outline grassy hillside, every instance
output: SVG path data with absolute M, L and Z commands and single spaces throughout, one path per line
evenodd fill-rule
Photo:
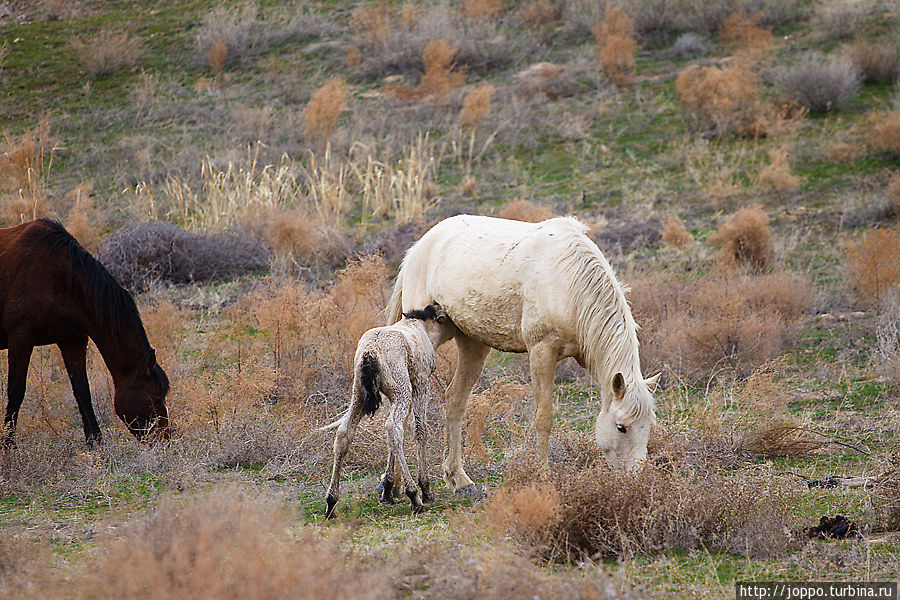
M 0 589 L 10 597 L 283 597 L 283 589 L 361 597 L 733 597 L 735 580 L 896 580 L 900 551 L 900 298 L 900 175 L 900 6 L 894 1 L 555 0 L 410 3 L 41 0 L 0 5 L 0 226 L 47 215 L 58 219 L 135 294 L 156 353 L 173 384 L 167 403 L 176 433 L 168 446 L 145 446 L 134 441 L 112 412 L 112 382 L 95 349 L 90 356 L 91 387 L 105 443 L 88 450 L 63 365 L 52 347 L 35 350 L 14 448 L 0 458 Z M 577 215 L 630 290 L 645 377 L 662 371 L 648 468 L 637 474 L 610 473 L 590 441 L 600 399 L 586 372 L 570 360 L 558 366 L 550 470 L 542 471 L 533 452 L 533 400 L 524 356 L 493 351 L 466 410 L 465 467 L 489 497 L 473 504 L 435 480 L 436 502 L 414 517 L 406 504 L 379 505 L 374 491 L 384 462 L 383 414 L 365 422 L 348 459 L 337 522 L 322 520 L 331 465 L 331 436 L 315 430 L 344 412 L 356 340 L 378 323 L 403 252 L 436 221 L 459 212 L 538 221 L 557 215 Z M 442 347 L 428 415 L 430 472 L 437 478 L 445 431 L 442 394 L 454 371 L 455 349 Z M 839 513 L 856 523 L 860 533 L 845 540 L 809 540 L 808 529 Z M 810 488 L 805 480 L 836 476 L 870 476 L 866 487 Z

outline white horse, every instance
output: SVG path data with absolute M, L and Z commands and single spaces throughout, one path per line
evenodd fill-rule
M 438 301 L 458 329 L 454 337 L 459 355 L 456 371 L 446 393 L 448 450 L 443 463 L 444 481 L 461 494 L 478 493 L 463 468 L 461 458 L 461 424 L 469 394 L 480 373 L 490 347 L 509 352 L 528 352 L 532 384 L 537 406 L 535 421 L 541 458 L 547 463 L 549 436 L 552 424 L 552 391 L 556 362 L 571 356 L 590 372 L 600 389 L 601 409 L 595 424 L 596 440 L 611 465 L 628 467 L 646 458 L 647 444 L 655 420 L 653 394 L 659 375 L 645 380 L 641 373 L 635 324 L 623 288 L 597 246 L 585 235 L 586 227 L 574 218 L 556 218 L 535 224 L 481 216 L 461 215 L 439 222 L 408 250 L 402 263 L 387 310 L 388 323 L 397 322 L 403 312 Z

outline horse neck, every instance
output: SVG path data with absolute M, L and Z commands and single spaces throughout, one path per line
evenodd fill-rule
M 122 318 L 117 330 L 114 332 L 103 326 L 95 327 L 89 332 L 89 336 L 94 342 L 116 384 L 123 378 L 128 378 L 133 376 L 141 366 L 150 346 L 142 325 L 127 318 Z

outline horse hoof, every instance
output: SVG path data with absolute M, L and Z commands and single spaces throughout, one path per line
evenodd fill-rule
M 456 490 L 456 496 L 463 498 L 477 500 L 483 498 L 484 496 L 483 490 L 479 487 L 473 484 L 472 484 Z
M 330 496 L 326 497 L 326 507 L 325 516 L 327 519 L 331 519 L 335 518 L 334 510 L 337 503 L 337 499 Z
M 424 505 L 420 504 L 413 504 L 412 506 L 411 504 L 411 509 L 412 513 L 416 515 L 424 513 L 425 510 Z

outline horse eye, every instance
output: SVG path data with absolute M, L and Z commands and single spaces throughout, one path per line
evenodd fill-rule
M 619 432 L 623 433 L 627 433 L 627 426 L 623 424 L 617 424 L 616 426 Z

